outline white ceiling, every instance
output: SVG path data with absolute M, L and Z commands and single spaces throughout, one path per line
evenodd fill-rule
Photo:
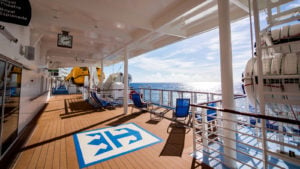
M 46 57 L 50 67 L 67 67 L 99 64 L 103 57 L 105 65 L 112 64 L 121 61 L 124 55 L 124 47 L 129 50 L 130 58 L 163 46 L 185 39 L 214 28 L 218 26 L 217 4 L 217 0 L 120 0 L 90 0 L 86 1 L 76 0 L 30 0 L 32 9 L 32 17 L 30 25 L 32 33 L 31 38 L 31 44 L 37 44 L 40 40 L 42 54 Z M 248 16 L 247 10 L 248 8 L 243 0 L 231 0 L 230 12 L 232 21 Z M 69 31 L 69 34 L 73 36 L 73 49 L 57 47 L 57 36 L 62 30 Z

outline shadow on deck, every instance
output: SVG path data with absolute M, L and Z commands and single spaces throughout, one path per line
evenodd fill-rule
M 60 114 L 60 116 L 63 120 L 63 118 L 68 118 L 77 116 L 84 115 L 92 113 L 106 111 L 103 109 L 99 108 L 95 108 L 91 105 L 85 101 L 80 97 L 75 97 L 77 98 L 64 99 L 65 111 L 65 113 L 64 114 Z
M 180 157 L 182 156 L 183 148 L 184 150 L 186 132 L 189 132 L 190 130 L 184 127 L 177 127 L 175 123 L 171 123 L 167 129 L 167 133 L 169 133 L 169 136 L 162 151 L 161 150 L 160 156 L 176 156 Z
M 114 126 L 126 123 L 134 123 L 164 140 L 162 143 L 156 144 L 148 148 L 141 149 L 116 158 L 99 163 L 95 163 L 95 167 L 104 168 L 145 168 L 149 169 L 170 168 L 210 168 L 204 164 L 200 163 L 191 156 L 192 148 L 192 133 L 189 128 L 178 127 L 174 121 L 170 121 L 171 114 L 166 113 L 163 119 L 158 121 L 150 119 L 148 112 L 135 112 L 131 114 L 124 115 L 122 107 L 114 110 L 109 110 L 101 109 L 100 111 L 90 106 L 79 97 L 67 95 L 61 95 L 53 97 L 39 119 L 35 130 L 32 130 L 32 135 L 27 142 L 23 142 L 24 144 L 22 148 L 15 150 L 19 157 L 15 162 L 13 169 L 20 169 L 25 166 L 29 168 L 46 168 L 47 166 L 51 168 L 64 168 L 68 169 L 79 168 L 77 161 L 77 157 L 72 136 L 77 133 L 84 131 L 102 128 L 109 126 Z M 66 111 L 63 115 L 61 109 Z M 75 117 L 73 118 L 64 118 L 66 117 Z

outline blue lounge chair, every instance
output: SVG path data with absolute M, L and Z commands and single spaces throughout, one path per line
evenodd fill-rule
M 107 108 L 108 107 L 114 107 L 118 105 L 118 103 L 108 101 L 98 98 L 95 92 L 91 92 L 91 96 L 95 102 L 99 105 L 99 107 Z
M 185 123 L 187 117 L 190 117 L 189 115 L 190 115 L 189 109 L 190 107 L 190 99 L 184 98 L 177 98 L 176 101 L 176 107 L 174 113 L 173 111 L 173 116 L 174 120 L 181 121 L 185 124 L 187 124 L 188 125 L 190 121 L 190 118 L 189 119 L 187 123 Z
M 215 120 L 217 115 L 217 114 L 216 110 L 208 109 L 207 112 L 208 117 L 207 115 L 207 121 L 209 122 Z M 214 107 L 216 107 L 216 103 L 208 103 L 207 106 Z
M 147 110 L 148 112 L 150 104 L 151 103 L 148 103 L 142 100 L 140 94 L 136 93 L 134 93 L 133 95 L 132 93 L 132 98 L 133 104 L 131 113 L 132 112 L 134 107 L 135 108 L 142 110 Z
M 217 115 L 217 114 L 216 110 L 209 109 L 208 108 L 206 112 L 207 114 L 207 122 L 210 122 L 215 120 Z M 196 118 L 198 121 L 202 121 L 202 116 L 198 114 L 197 116 L 196 114 Z M 216 107 L 216 103 L 208 103 L 207 106 L 214 107 Z

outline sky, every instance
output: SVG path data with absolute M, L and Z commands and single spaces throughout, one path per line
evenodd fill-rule
M 129 60 L 129 72 L 132 76 L 133 82 L 176 82 L 180 83 L 195 82 L 221 82 L 220 69 L 219 36 L 218 28 L 216 29 L 196 36 L 158 49 L 138 56 Z M 250 33 L 249 18 L 246 18 L 231 24 L 232 53 L 233 69 L 233 75 L 234 83 L 241 81 L 241 75 L 245 68 L 247 62 L 252 56 Z M 107 78 L 109 74 L 116 72 L 123 72 L 123 63 L 120 63 L 103 68 Z M 261 27 L 266 26 L 265 21 L 261 20 Z M 265 18 L 266 14 L 262 12 L 260 18 Z M 293 4 L 299 6 L 300 1 L 298 0 Z

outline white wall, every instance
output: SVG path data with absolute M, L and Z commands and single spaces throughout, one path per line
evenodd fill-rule
M 30 69 L 30 70 L 23 69 L 22 72 L 21 101 L 20 99 L 19 125 L 19 132 L 26 126 L 39 111 L 49 99 L 50 93 L 45 94 L 38 98 L 33 100 L 32 99 L 40 94 L 41 82 L 41 76 L 44 76 L 46 79 L 47 73 L 38 69 L 38 67 L 43 59 L 42 60 L 43 56 L 40 56 L 40 44 L 36 42 L 35 51 L 35 60 L 31 61 L 27 60 L 24 56 L 20 54 L 20 45 L 26 46 L 30 45 L 30 28 L 23 26 L 1 22 L 0 23 L 1 25 L 5 26 L 8 31 L 19 40 L 17 43 L 11 42 L 7 39 L 0 33 L 0 53 L 5 56 L 12 59 Z
M 48 100 L 50 97 L 50 92 L 47 93 L 33 100 L 31 100 L 42 93 L 40 93 L 41 83 L 41 75 L 33 71 L 23 70 L 22 74 L 22 78 L 21 99 L 20 104 L 19 125 L 19 131 L 29 123 L 34 116 L 35 116 Z

